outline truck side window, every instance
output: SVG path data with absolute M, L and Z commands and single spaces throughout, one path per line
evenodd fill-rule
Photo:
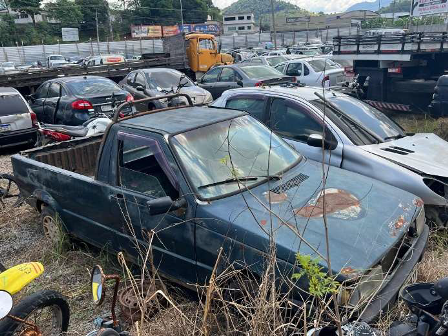
M 158 198 L 169 196 L 173 199 L 177 199 L 179 194 L 161 167 L 156 157 L 157 148 L 153 148 L 153 146 L 145 146 L 139 141 L 135 141 L 131 138 L 126 138 L 120 142 L 119 177 L 119 185 L 126 189 L 141 193 L 151 197 Z

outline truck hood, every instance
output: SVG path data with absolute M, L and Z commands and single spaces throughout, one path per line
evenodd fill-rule
M 448 177 L 448 143 L 433 133 L 420 133 L 412 136 L 408 136 L 404 138 L 379 144 L 361 146 L 361 148 L 371 153 L 389 160 L 399 165 L 421 174 L 444 177 Z
M 296 252 L 320 258 L 313 248 L 326 258 L 326 243 L 322 204 L 322 167 L 320 163 L 308 160 L 304 161 L 283 175 L 281 182 L 272 180 L 242 193 L 215 201 L 208 205 L 201 206 L 198 215 L 203 218 L 218 218 L 215 230 L 221 230 L 223 234 L 261 251 L 268 251 L 268 232 L 272 229 L 275 235 L 278 258 L 294 264 Z M 378 181 L 334 167 L 325 167 L 329 171 L 325 189 L 326 208 L 331 262 L 333 272 L 345 274 L 343 270 L 367 270 L 378 264 L 383 256 L 399 241 L 419 212 L 423 202 L 413 195 Z M 300 234 L 307 243 L 299 238 Z M 322 266 L 326 267 L 326 263 L 322 261 Z

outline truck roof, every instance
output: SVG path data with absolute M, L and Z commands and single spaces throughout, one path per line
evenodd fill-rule
M 122 125 L 146 129 L 166 134 L 176 134 L 191 130 L 237 117 L 248 114 L 245 112 L 227 109 L 202 107 L 196 106 L 191 107 L 187 107 L 162 111 L 124 120 L 119 123 Z

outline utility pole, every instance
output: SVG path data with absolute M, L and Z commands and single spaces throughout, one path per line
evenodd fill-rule
M 393 14 L 392 19 L 392 24 L 394 23 L 395 19 L 395 0 L 393 0 L 393 3 L 392 16 Z
M 98 10 L 96 9 L 95 19 L 96 23 L 96 28 L 97 38 L 97 42 L 99 46 L 99 31 L 98 16 Z
M 182 0 L 179 0 L 180 2 L 181 19 L 181 32 L 183 32 L 184 21 L 183 18 L 183 9 Z
M 108 18 L 109 28 L 111 39 L 113 42 L 114 40 L 113 31 L 112 20 L 109 6 L 109 4 L 107 8 L 108 10 Z
M 271 0 L 271 6 L 272 22 L 272 26 L 271 30 L 275 31 L 274 32 L 274 49 L 277 50 L 277 35 L 275 22 L 274 7 L 274 0 Z

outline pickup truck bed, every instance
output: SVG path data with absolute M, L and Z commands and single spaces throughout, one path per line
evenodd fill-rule
M 37 148 L 25 151 L 20 153 L 25 157 L 59 168 L 69 171 L 78 173 L 92 178 L 95 174 L 96 162 L 102 139 L 102 135 L 97 135 L 99 136 L 77 139 Z

